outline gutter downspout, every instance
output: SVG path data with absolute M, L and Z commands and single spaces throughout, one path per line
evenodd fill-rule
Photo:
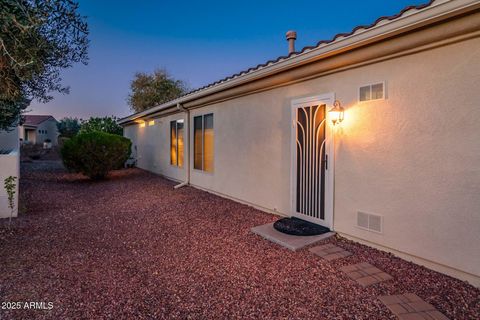
M 174 186 L 174 189 L 178 189 L 184 186 L 185 186 L 189 185 L 190 179 L 190 115 L 189 110 L 185 108 L 179 103 L 177 103 L 176 107 L 178 108 L 177 109 L 182 111 L 186 113 L 186 128 L 185 132 L 187 133 L 186 142 L 187 142 L 186 147 L 186 159 L 187 157 L 186 166 L 186 177 L 185 181 L 181 183 Z

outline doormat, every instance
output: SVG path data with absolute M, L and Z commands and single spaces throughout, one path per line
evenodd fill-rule
M 278 231 L 286 234 L 300 236 L 307 236 L 320 235 L 331 231 L 327 228 L 295 217 L 289 218 L 283 218 L 276 221 L 272 226 Z

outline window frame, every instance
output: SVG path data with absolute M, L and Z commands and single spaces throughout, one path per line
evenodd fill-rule
M 213 123 L 212 127 L 213 133 L 215 128 L 214 121 L 214 112 L 210 112 L 204 114 L 194 115 L 192 121 L 193 125 L 192 136 L 193 145 L 192 143 L 192 169 L 197 172 L 204 174 L 213 175 L 215 171 L 215 139 L 214 137 L 213 143 L 214 147 L 213 148 L 213 155 L 212 153 L 213 160 L 212 171 L 206 171 L 205 168 L 205 116 L 212 116 Z M 202 167 L 201 169 L 195 168 L 195 118 L 201 118 L 201 143 L 202 149 L 201 153 Z M 215 137 L 215 134 L 213 136 Z
M 171 120 L 170 123 L 169 130 L 170 140 L 169 138 L 170 146 L 170 160 L 169 162 L 170 166 L 180 169 L 184 169 L 184 162 L 183 160 L 181 165 L 179 165 L 179 139 L 178 130 L 179 132 L 178 124 L 181 123 L 183 126 L 182 139 L 185 140 L 185 128 L 184 119 L 177 119 L 175 120 Z M 172 155 L 171 151 L 172 147 L 172 124 L 175 123 L 175 138 L 176 142 L 175 146 L 176 160 L 176 164 L 172 163 Z M 183 144 L 183 158 L 184 156 L 185 148 L 185 144 Z

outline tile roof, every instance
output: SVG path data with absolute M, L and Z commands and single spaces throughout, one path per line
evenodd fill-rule
M 31 126 L 35 126 L 51 118 L 55 120 L 53 116 L 49 115 L 25 115 L 24 118 L 25 121 L 24 121 L 23 125 Z
M 181 96 L 183 96 L 200 91 L 238 77 L 277 63 L 282 61 L 299 55 L 335 41 L 339 39 L 353 35 L 359 31 L 363 31 L 372 28 L 385 21 L 389 21 L 394 20 L 404 15 L 407 11 L 424 9 L 434 3 L 437 0 L 431 0 L 424 4 L 407 6 L 398 13 L 390 16 L 383 16 L 377 19 L 376 21 L 369 25 L 360 25 L 354 28 L 350 32 L 344 33 L 339 33 L 329 40 L 320 40 L 315 46 L 307 46 L 299 51 L 293 52 L 288 55 L 280 56 L 277 58 L 247 69 L 204 86 L 193 90 Z
M 219 80 L 188 92 L 174 99 L 163 104 L 165 105 L 171 102 L 216 86 L 265 68 L 299 56 L 302 54 L 307 53 L 313 50 L 329 44 L 338 40 L 360 33 L 387 22 L 392 21 L 409 14 L 429 7 L 436 2 L 447 1 L 450 0 L 429 0 L 428 2 L 418 5 L 411 5 L 404 8 L 399 12 L 397 14 L 389 16 L 382 16 L 369 25 L 360 25 L 354 28 L 350 32 L 344 33 L 339 33 L 328 40 L 319 40 L 315 46 L 307 46 L 298 51 L 288 54 L 255 66 Z M 158 105 L 151 108 L 138 112 L 137 112 L 118 120 L 123 121 L 134 116 L 147 112 L 152 109 L 155 110 Z

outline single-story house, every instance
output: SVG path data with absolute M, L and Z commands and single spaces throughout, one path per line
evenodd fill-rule
M 42 144 L 48 139 L 51 141 L 52 145 L 58 145 L 58 138 L 59 134 L 57 128 L 57 120 L 53 116 L 49 115 L 24 115 L 24 123 L 20 127 L 19 133 L 23 143 Z
M 125 136 L 132 140 L 138 167 L 160 174 L 170 179 L 283 216 L 294 216 L 326 226 L 343 236 L 393 253 L 404 258 L 480 286 L 480 98 L 480 0 L 435 0 L 423 5 L 408 7 L 394 16 L 380 18 L 370 25 L 362 26 L 296 52 L 294 48 L 295 32 L 287 33 L 291 50 L 289 54 L 256 66 L 196 90 L 174 100 L 121 119 Z

